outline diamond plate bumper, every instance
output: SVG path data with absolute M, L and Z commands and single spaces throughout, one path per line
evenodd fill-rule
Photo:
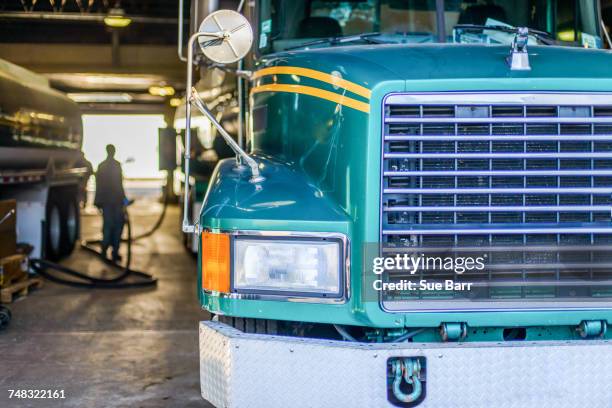
M 206 321 L 200 323 L 200 371 L 202 397 L 217 407 L 281 408 L 292 407 L 388 407 L 386 374 L 388 357 L 426 357 L 426 397 L 419 407 L 538 407 L 573 407 L 608 408 L 612 406 L 612 340 L 599 340 L 560 342 L 451 343 L 363 344 L 243 333 L 221 323 Z

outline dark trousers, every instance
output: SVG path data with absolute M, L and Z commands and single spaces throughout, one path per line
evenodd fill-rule
M 125 220 L 124 217 L 124 209 L 123 205 L 108 205 L 102 207 L 103 221 L 103 231 L 102 250 L 105 256 L 109 246 L 112 247 L 112 255 L 115 259 L 119 254 L 119 250 L 122 232 Z

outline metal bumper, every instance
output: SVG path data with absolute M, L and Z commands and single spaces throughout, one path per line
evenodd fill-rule
M 392 406 L 387 399 L 387 360 L 394 357 L 424 357 L 426 361 L 426 397 L 418 407 L 573 407 L 612 408 L 612 340 L 594 340 L 558 342 L 450 343 L 417 343 L 365 344 L 253 334 L 246 334 L 221 323 L 206 321 L 200 323 L 200 368 L 202 397 L 217 407 L 266 407 L 383 407 Z

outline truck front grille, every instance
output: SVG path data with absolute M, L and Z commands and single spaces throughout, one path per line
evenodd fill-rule
M 472 307 L 491 307 L 491 301 L 530 300 L 541 302 L 569 301 L 586 302 L 612 297 L 612 94 L 515 94 L 449 93 L 445 94 L 396 94 L 387 96 L 384 103 L 381 226 L 381 242 L 386 253 L 407 252 L 485 255 L 487 269 L 480 271 L 467 271 L 460 275 L 452 271 L 438 270 L 420 271 L 413 275 L 403 272 L 389 272 L 387 279 L 393 281 L 404 279 L 438 281 L 448 279 L 476 284 L 472 291 L 418 291 L 384 292 L 383 301 L 388 308 L 415 307 L 419 300 L 442 300 L 444 304 L 470 300 Z M 513 302 L 528 306 L 530 302 Z

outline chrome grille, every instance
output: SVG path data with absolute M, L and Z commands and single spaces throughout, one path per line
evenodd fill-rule
M 387 253 L 416 250 L 425 252 L 486 253 L 488 264 L 485 272 L 467 272 L 461 275 L 444 272 L 420 272 L 416 277 L 392 272 L 386 279 L 453 279 L 457 281 L 474 282 L 479 289 L 469 294 L 451 291 L 434 293 L 422 291 L 406 294 L 386 294 L 384 301 L 431 299 L 535 299 L 600 299 L 612 296 L 612 94 L 465 94 L 449 93 L 445 94 L 399 94 L 387 96 L 384 103 L 383 138 L 381 241 Z

